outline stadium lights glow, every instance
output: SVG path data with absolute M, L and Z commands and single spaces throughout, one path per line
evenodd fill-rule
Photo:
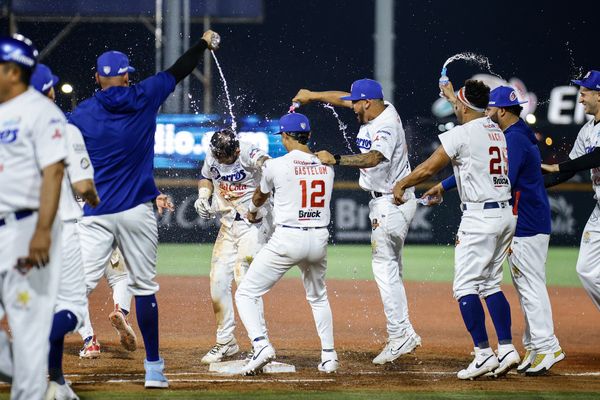
M 551 146 L 553 142 L 552 138 L 550 137 L 546 137 L 545 142 L 545 143 L 547 146 Z
M 64 83 L 61 87 L 61 91 L 65 94 L 70 94 L 72 93 L 74 89 L 72 85 L 68 83 Z
M 527 114 L 526 118 L 525 118 L 528 123 L 531 124 L 535 124 L 537 120 L 534 114 Z

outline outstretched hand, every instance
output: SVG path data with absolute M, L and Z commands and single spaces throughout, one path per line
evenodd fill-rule
M 168 195 L 164 194 L 161 193 L 155 200 L 159 215 L 163 214 L 165 210 L 172 211 L 174 211 L 174 205 L 171 200 L 171 199 Z

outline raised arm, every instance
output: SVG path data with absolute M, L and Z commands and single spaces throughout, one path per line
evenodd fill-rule
M 303 105 L 307 104 L 311 102 L 321 102 L 328 103 L 332 105 L 337 107 L 341 107 L 352 108 L 352 102 L 347 100 L 341 100 L 341 97 L 348 96 L 349 93 L 341 91 L 323 91 L 319 92 L 315 91 L 311 91 L 307 89 L 300 89 L 296 96 L 292 100 L 292 102 L 297 102 Z
M 201 60 L 205 49 L 214 50 L 218 48 L 219 40 L 215 41 L 215 37 L 218 38 L 218 33 L 209 30 L 204 33 L 202 38 L 190 48 L 169 68 L 165 71 L 173 75 L 177 83 L 181 81 L 190 74 L 191 74 Z

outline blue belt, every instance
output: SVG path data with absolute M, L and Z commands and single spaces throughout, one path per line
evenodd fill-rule
M 27 217 L 31 215 L 36 211 L 33 210 L 22 210 L 14 212 L 15 218 L 16 220 L 20 220 Z M 3 218 L 5 219 L 0 219 L 0 227 L 4 226 L 7 222 L 7 218 Z
M 490 209 L 505 208 L 511 206 L 507 203 L 509 202 L 489 202 L 483 203 L 483 207 L 471 208 L 474 209 Z M 467 204 L 462 204 L 461 207 L 463 211 L 467 210 L 468 208 Z
M 285 225 L 280 225 L 281 227 L 295 229 L 306 230 L 304 231 L 311 229 L 323 229 L 327 228 L 326 226 L 316 227 L 301 227 Z

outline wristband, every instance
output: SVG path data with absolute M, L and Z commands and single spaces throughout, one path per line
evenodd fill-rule
M 337 154 L 333 156 L 335 160 L 335 164 L 333 165 L 338 165 L 340 164 L 341 156 L 342 155 Z
M 252 200 L 251 200 L 249 205 L 248 207 L 248 211 L 251 213 L 256 213 L 259 209 L 259 207 L 255 206 Z

